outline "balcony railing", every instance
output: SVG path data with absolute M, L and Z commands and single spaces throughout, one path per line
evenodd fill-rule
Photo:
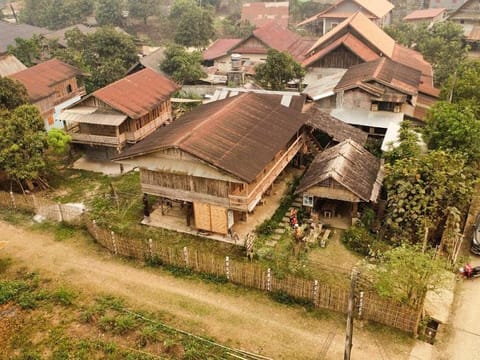
M 96 135 L 81 133 L 73 133 L 69 132 L 69 135 L 72 136 L 72 143 L 80 143 L 84 144 L 97 145 L 110 146 L 114 147 L 123 145 L 126 141 L 125 134 L 122 134 L 117 137 L 115 136 L 108 136 Z
M 126 133 L 126 140 L 129 142 L 136 142 L 142 139 L 147 136 L 153 132 L 171 118 L 168 113 L 163 113 L 158 117 L 141 128 L 133 132 Z

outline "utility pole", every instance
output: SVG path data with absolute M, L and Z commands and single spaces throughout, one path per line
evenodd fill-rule
M 348 305 L 347 323 L 346 328 L 346 336 L 344 356 L 344 360 L 350 360 L 353 336 L 353 319 L 354 313 L 353 315 L 354 306 L 355 298 L 354 300 L 355 294 L 355 287 L 357 274 L 355 269 L 353 269 L 351 275 L 351 290 Z

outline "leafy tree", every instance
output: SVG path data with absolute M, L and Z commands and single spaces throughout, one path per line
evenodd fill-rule
M 45 154 L 48 148 L 47 134 L 44 128 L 44 122 L 38 109 L 32 105 L 21 105 L 10 113 L 4 114 L 0 124 L 0 133 L 3 135 L 0 138 L 0 168 L 4 169 L 10 179 L 21 185 L 26 184 L 32 188 L 32 181 L 38 180 L 43 183 L 42 178 L 45 172 L 46 166 Z
M 39 36 L 34 34 L 32 38 L 28 39 L 16 38 L 15 41 L 15 46 L 11 45 L 7 46 L 8 53 L 13 55 L 19 59 L 24 64 L 29 67 L 34 65 L 36 61 L 40 60 L 42 53 L 42 40 Z
M 109 27 L 104 27 L 91 34 L 85 35 L 78 31 L 78 29 L 74 29 L 66 33 L 67 43 L 68 47 L 57 51 L 54 55 L 64 61 L 80 68 L 85 72 L 92 75 L 84 80 L 87 92 L 91 92 L 123 77 L 126 71 L 138 60 L 136 48 L 132 38 Z
M 445 264 L 440 260 L 434 257 L 431 250 L 423 252 L 420 246 L 402 244 L 402 245 L 387 251 L 378 266 L 372 270 L 375 279 L 374 285 L 380 295 L 391 298 L 411 306 L 417 306 L 422 304 L 427 291 L 438 289 L 444 281 Z
M 176 45 L 168 45 L 165 51 L 165 59 L 161 64 L 160 69 L 167 74 L 173 77 L 178 83 L 193 83 L 206 75 L 201 68 L 202 56 L 200 52 L 196 52 L 188 53 L 182 46 Z
M 435 82 L 442 85 L 448 78 L 466 58 L 467 54 L 467 49 L 464 44 L 463 30 L 461 26 L 450 21 L 436 22 L 433 26 L 428 28 L 424 25 L 416 27 L 409 25 L 396 25 L 385 29 L 393 38 L 406 46 L 414 48 L 423 54 L 424 58 L 432 64 L 434 72 Z
M 392 165 L 398 160 L 409 158 L 418 158 L 421 154 L 421 148 L 419 144 L 419 137 L 413 129 L 411 124 L 408 120 L 404 120 L 401 125 L 398 139 L 400 143 L 396 147 L 392 147 L 392 149 L 384 154 L 387 162 Z
M 218 35 L 220 37 L 241 38 L 245 38 L 252 34 L 252 33 L 255 28 L 255 26 L 251 24 L 247 21 L 241 21 L 241 16 L 238 12 L 224 18 L 221 23 L 221 29 Z
M 63 130 L 55 128 L 51 128 L 47 135 L 47 141 L 50 151 L 55 155 L 63 155 L 67 153 L 69 149 L 70 144 L 72 137 L 64 132 Z
M 386 174 L 384 184 L 387 194 L 386 224 L 388 233 L 393 242 L 400 243 L 405 242 L 414 243 L 435 243 L 439 241 L 438 233 L 442 231 L 447 215 L 446 209 L 455 207 L 462 210 L 466 208 L 470 200 L 474 179 L 471 169 L 465 166 L 465 161 L 462 156 L 438 150 L 434 150 L 417 157 L 407 157 L 398 159 L 392 164 L 385 164 L 385 170 Z
M 46 27 L 50 29 L 58 29 L 81 22 L 87 16 L 93 12 L 93 0 L 25 0 L 25 5 L 24 9 L 20 14 L 20 20 L 32 25 Z
M 122 6 L 120 0 L 97 0 L 95 12 L 95 17 L 100 26 L 106 25 L 119 26 L 122 24 Z
M 169 18 L 174 30 L 174 39 L 176 43 L 189 47 L 203 48 L 207 46 L 211 38 L 213 38 L 215 34 L 215 30 L 213 24 L 213 8 L 202 8 L 193 0 L 176 0 L 172 7 Z
M 462 104 L 453 104 L 445 102 L 437 102 L 430 110 L 427 116 L 427 121 L 424 130 L 424 137 L 429 148 L 432 149 L 439 149 L 460 154 L 466 157 L 468 163 L 478 162 L 480 159 L 480 121 L 476 116 L 474 111 L 469 107 Z
M 297 80 L 301 81 L 305 75 L 305 71 L 300 64 L 295 61 L 291 55 L 285 52 L 280 52 L 271 48 L 268 52 L 266 62 L 258 65 L 255 69 L 256 72 L 255 79 L 261 86 L 270 88 L 273 90 L 283 90 L 289 81 L 293 80 Z
M 159 11 L 158 7 L 159 3 L 158 0 L 128 0 L 129 15 L 133 17 L 143 19 L 145 26 L 147 23 L 147 17 L 154 15 Z
M 27 91 L 24 85 L 19 82 L 9 78 L 0 76 L 0 110 L 7 110 L 11 111 L 20 106 L 29 103 Z

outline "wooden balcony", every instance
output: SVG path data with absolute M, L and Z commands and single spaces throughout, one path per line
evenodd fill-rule
M 304 144 L 304 140 L 303 136 L 299 136 L 283 155 L 281 156 L 260 181 L 253 185 L 253 189 L 249 189 L 249 193 L 248 196 L 229 195 L 230 204 L 229 208 L 244 211 L 252 211 L 263 195 L 298 152 Z
M 93 145 L 97 145 L 113 147 L 121 147 L 125 144 L 126 140 L 125 134 L 122 134 L 117 137 L 88 134 L 75 132 L 67 132 L 72 138 L 72 143 L 84 144 Z
M 163 113 L 158 117 L 141 128 L 133 132 L 126 132 L 126 141 L 132 143 L 138 142 L 139 141 L 155 131 L 157 129 L 170 119 L 169 113 Z

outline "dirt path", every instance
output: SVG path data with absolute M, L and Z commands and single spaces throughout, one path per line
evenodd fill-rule
M 7 240 L 7 244 L 0 252 L 0 257 L 9 257 L 31 270 L 35 270 L 90 293 L 102 292 L 124 297 L 137 308 L 166 313 L 165 322 L 203 336 L 213 337 L 221 343 L 270 356 L 276 359 L 343 359 L 344 335 L 344 320 L 333 316 L 310 313 L 301 308 L 282 305 L 272 301 L 265 295 L 235 287 L 203 283 L 199 281 L 176 278 L 159 270 L 138 266 L 113 257 L 84 240 L 53 241 L 53 236 L 17 227 L 0 221 L 0 241 Z M 355 329 L 352 356 L 355 360 L 372 359 L 408 359 L 411 342 L 403 340 L 392 344 L 392 335 L 387 331 L 373 332 L 365 327 Z

